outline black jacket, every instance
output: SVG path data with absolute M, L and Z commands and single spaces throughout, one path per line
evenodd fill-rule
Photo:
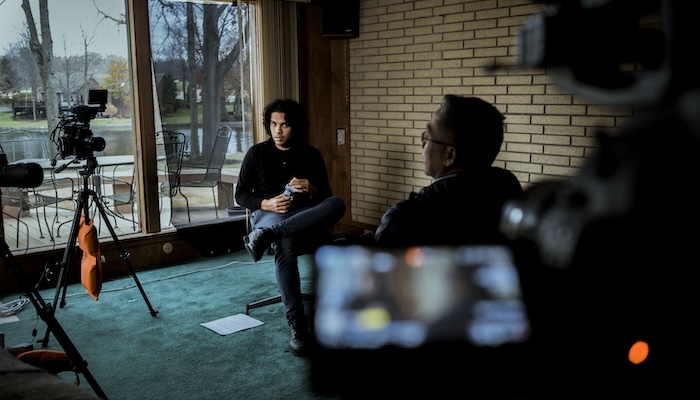
M 465 172 L 447 176 L 436 180 L 430 185 L 422 189 L 417 193 L 411 192 L 408 199 L 395 204 L 384 214 L 375 233 L 375 241 L 378 246 L 387 247 L 402 247 L 414 245 L 447 245 L 505 243 L 505 238 L 498 229 L 502 209 L 506 200 L 520 197 L 523 189 L 516 177 L 509 171 L 494 166 L 477 172 Z
M 310 183 L 318 189 L 316 195 L 312 197 L 307 194 L 294 195 L 291 208 L 307 207 L 315 205 L 332 194 L 324 160 L 319 150 L 306 143 L 295 143 L 288 151 L 281 151 L 275 147 L 271 138 L 250 148 L 243 159 L 236 186 L 235 199 L 239 205 L 252 210 L 259 209 L 261 201 L 265 198 L 269 198 L 279 195 L 284 191 L 284 187 L 292 177 L 309 179 Z

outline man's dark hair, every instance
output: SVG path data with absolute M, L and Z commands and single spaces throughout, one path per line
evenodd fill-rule
M 288 123 L 293 130 L 295 139 L 300 139 L 306 135 L 309 125 L 309 123 L 305 116 L 304 110 L 296 101 L 289 99 L 277 99 L 267 105 L 264 110 L 263 115 L 263 123 L 265 131 L 271 137 L 270 123 L 271 119 L 271 114 L 274 112 L 284 113 L 286 122 Z
M 440 118 L 439 122 L 442 127 L 450 132 L 460 155 L 457 161 L 461 166 L 490 166 L 499 152 L 503 141 L 504 129 L 504 115 L 493 105 L 479 98 L 473 97 L 465 97 L 453 95 L 445 95 L 441 106 L 437 113 Z

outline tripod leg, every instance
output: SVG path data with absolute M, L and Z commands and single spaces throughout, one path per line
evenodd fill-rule
M 153 309 L 143 288 L 129 260 L 131 255 L 128 251 L 127 253 L 122 246 L 114 229 L 109 221 L 108 216 L 102 204 L 99 199 L 95 199 L 94 203 L 99 211 L 102 218 L 109 231 L 120 254 L 120 258 L 124 261 L 142 296 L 147 305 L 152 316 L 156 318 L 157 311 Z M 96 196 L 95 192 L 91 191 L 91 196 Z
M 69 238 L 64 251 L 62 260 L 59 264 L 60 269 L 56 286 L 56 290 L 50 312 L 53 314 L 57 308 L 59 297 L 63 291 L 60 307 L 65 306 L 65 298 L 68 282 L 68 267 L 75 249 L 81 213 L 84 209 L 85 199 L 86 194 L 81 193 L 78 199 L 75 211 Z M 48 325 L 44 338 L 40 341 L 44 347 L 48 347 L 49 336 L 52 328 Z
M 0 235 L 0 247 L 2 258 L 6 267 L 14 273 L 25 293 L 35 307 L 38 314 L 51 330 L 68 357 L 75 367 L 75 371 L 83 375 L 99 398 L 107 399 L 107 397 L 88 369 L 87 363 L 82 357 L 66 333 L 56 319 L 50 305 L 46 304 L 38 291 L 30 286 L 28 280 L 19 267 L 3 237 Z

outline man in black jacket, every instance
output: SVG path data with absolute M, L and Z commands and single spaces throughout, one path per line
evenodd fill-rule
M 427 125 L 427 129 L 421 137 L 426 175 L 436 179 L 418 192 L 411 192 L 408 199 L 394 205 L 384 214 L 375 233 L 376 245 L 387 247 L 402 247 L 414 245 L 446 245 L 503 243 L 505 239 L 498 229 L 502 209 L 506 200 L 519 197 L 522 193 L 521 184 L 511 172 L 491 165 L 499 151 L 503 140 L 503 116 L 496 107 L 478 98 L 446 95 L 441 105 Z
M 330 228 L 343 217 L 346 207 L 342 199 L 332 195 L 325 162 L 319 150 L 305 142 L 304 138 L 309 125 L 299 104 L 292 100 L 280 99 L 272 102 L 265 109 L 263 115 L 264 130 L 271 137 L 266 141 L 255 145 L 249 149 L 242 163 L 237 183 L 235 195 L 238 204 L 251 210 L 251 232 L 244 237 L 245 247 L 255 262 L 261 259 L 265 251 L 274 243 L 275 253 L 276 277 L 284 308 L 286 317 L 292 333 L 289 346 L 293 354 L 302 356 L 309 342 L 309 333 L 302 298 L 297 260 L 299 254 L 310 251 L 330 238 Z

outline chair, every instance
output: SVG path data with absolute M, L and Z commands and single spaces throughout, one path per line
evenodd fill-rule
M 105 206 L 105 211 L 113 216 L 115 221 L 114 227 L 118 228 L 117 218 L 123 219 L 132 223 L 132 229 L 136 231 L 136 220 L 134 210 L 134 206 L 136 195 L 136 191 L 135 168 L 132 166 L 130 178 L 117 177 L 120 165 L 116 165 L 112 167 L 110 174 L 105 174 L 105 167 L 99 167 L 100 173 L 95 176 L 95 181 L 99 188 L 99 197 Z M 124 215 L 122 209 L 125 207 L 129 207 L 131 215 L 130 219 Z
M 281 295 L 275 295 L 263 299 L 254 301 L 247 303 L 245 307 L 245 314 L 249 316 L 250 310 L 274 304 L 281 303 L 282 301 Z M 250 209 L 246 209 L 246 232 L 250 232 L 252 228 L 250 221 Z M 302 293 L 302 300 L 313 300 L 313 295 Z M 274 243 L 268 250 L 268 254 L 270 255 L 274 254 Z M 300 256 L 304 254 L 311 254 L 311 251 L 304 251 L 297 255 Z
M 156 133 L 156 143 L 160 145 L 157 152 L 158 164 L 158 172 L 159 178 L 162 174 L 164 178 L 160 185 L 160 194 L 161 198 L 160 209 L 163 210 L 163 197 L 173 198 L 179 191 L 179 181 L 183 158 L 187 151 L 187 145 L 186 136 L 181 132 L 161 131 Z
M 48 177 L 44 177 L 42 184 L 34 188 L 15 187 L 3 188 L 2 201 L 4 214 L 10 215 L 18 221 L 24 215 L 31 215 L 31 210 L 42 209 L 44 221 L 51 241 L 54 241 L 53 233 L 48 220 L 46 207 L 55 206 L 54 222 L 58 220 L 59 203 L 66 201 L 74 202 L 74 182 L 72 178 L 66 177 L 58 178 L 52 168 Z M 47 141 L 42 132 L 22 129 L 17 129 L 0 133 L 0 142 L 3 150 L 6 154 L 9 163 L 34 162 L 46 165 L 51 158 Z M 36 216 L 40 238 L 45 238 L 38 210 Z M 16 242 L 19 247 L 19 224 L 17 224 Z M 10 210 L 18 210 L 13 214 Z
M 280 303 L 282 302 L 281 295 L 276 295 L 264 299 L 251 302 L 246 304 L 246 315 L 249 315 L 250 310 L 257 308 L 263 307 L 269 305 Z M 313 295 L 305 293 L 302 293 L 303 300 L 308 300 L 310 301 L 314 299 Z
M 83 188 L 85 173 L 89 173 L 89 183 L 96 196 L 93 200 L 98 200 L 106 214 L 113 217 L 115 222 L 113 227 L 118 229 L 118 218 L 132 223 L 132 230 L 136 231 L 135 203 L 137 196 L 134 164 L 136 156 L 123 154 L 122 155 L 100 156 L 95 156 L 96 166 L 91 172 L 87 170 L 87 160 L 69 163 L 67 168 L 73 168 L 80 177 L 81 186 L 75 189 L 81 194 Z M 101 232 L 102 214 L 97 210 L 95 201 L 89 201 L 92 218 L 99 221 L 98 228 Z M 61 237 L 61 229 L 66 225 L 74 221 L 71 219 L 60 224 L 56 230 L 56 238 Z M 125 215 L 126 211 L 131 213 L 131 218 Z
M 197 188 L 202 188 L 207 187 L 211 188 L 215 207 L 216 217 L 219 218 L 218 213 L 219 206 L 217 203 L 216 188 L 221 187 L 225 189 L 227 196 L 227 201 L 230 196 L 225 185 L 221 185 L 221 176 L 226 154 L 232 133 L 232 129 L 228 126 L 224 125 L 218 129 L 209 157 L 203 159 L 203 162 L 192 161 L 183 159 L 181 166 L 179 178 L 177 178 L 179 194 L 185 198 L 188 216 L 188 221 L 191 222 L 189 203 L 187 198 L 182 192 L 182 187 Z

